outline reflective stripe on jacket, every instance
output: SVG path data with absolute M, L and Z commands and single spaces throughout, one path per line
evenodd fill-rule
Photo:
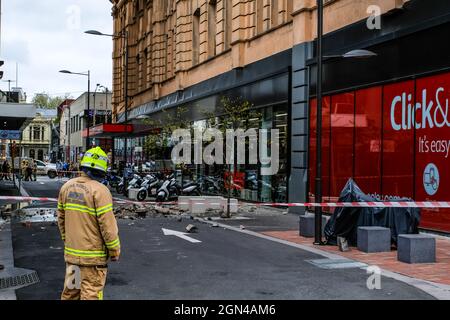
M 110 192 L 107 187 L 100 183 L 89 178 L 86 174 L 82 173 L 80 177 L 73 179 L 68 182 L 61 188 L 58 201 L 58 224 L 62 238 L 65 243 L 65 261 L 72 264 L 85 266 L 100 265 L 106 265 L 109 256 L 120 256 L 120 240 L 119 240 L 117 223 L 113 213 L 112 197 Z

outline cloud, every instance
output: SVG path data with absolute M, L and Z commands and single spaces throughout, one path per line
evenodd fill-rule
M 73 96 L 77 97 L 83 91 L 87 89 L 87 82 L 85 78 L 57 73 L 62 69 L 68 69 L 76 72 L 91 71 L 93 85 L 100 83 L 111 88 L 112 78 L 112 63 L 111 59 L 112 47 L 111 39 L 92 36 L 84 34 L 84 30 L 95 29 L 108 33 L 112 33 L 113 25 L 110 2 L 105 0 L 74 0 L 70 1 L 52 0 L 41 0 L 37 1 L 23 0 L 3 1 L 2 28 L 2 56 L 5 61 L 5 79 L 15 79 L 15 62 L 19 63 L 19 86 L 23 87 L 30 99 L 36 93 L 44 91 L 51 93 L 57 93 L 74 92 Z
M 2 55 L 4 59 L 9 60 L 13 60 L 21 64 L 28 64 L 30 61 L 30 52 L 28 42 L 24 40 L 18 39 L 9 39 L 2 44 L 3 51 Z

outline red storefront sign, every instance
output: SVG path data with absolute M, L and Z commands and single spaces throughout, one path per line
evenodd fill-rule
M 224 174 L 224 188 L 228 190 L 228 189 L 232 189 L 239 190 L 244 189 L 245 181 L 245 173 L 243 172 L 232 172 L 226 171 Z M 231 185 L 230 187 L 229 178 L 231 174 Z
M 449 112 L 450 90 L 450 73 L 447 73 L 344 93 L 324 97 L 323 142 L 323 187 L 324 201 L 336 199 L 348 178 L 353 177 L 364 191 L 382 201 L 409 198 L 418 201 L 450 201 L 450 116 Z M 422 210 L 422 227 L 437 230 L 450 232 L 450 212 L 447 208 L 434 210 Z M 310 117 L 310 195 L 314 196 L 316 113 L 316 101 L 312 99 Z

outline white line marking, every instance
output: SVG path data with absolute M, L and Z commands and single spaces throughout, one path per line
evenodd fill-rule
M 190 242 L 193 243 L 200 243 L 202 242 L 198 240 L 187 236 L 187 233 L 185 233 L 168 229 L 161 228 L 165 236 L 175 236 Z

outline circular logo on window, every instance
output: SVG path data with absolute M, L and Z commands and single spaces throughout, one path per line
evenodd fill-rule
M 427 194 L 431 196 L 432 196 L 436 194 L 439 188 L 439 173 L 438 169 L 436 165 L 432 163 L 429 163 L 426 167 L 424 171 L 423 178 L 423 182 L 424 188 Z

